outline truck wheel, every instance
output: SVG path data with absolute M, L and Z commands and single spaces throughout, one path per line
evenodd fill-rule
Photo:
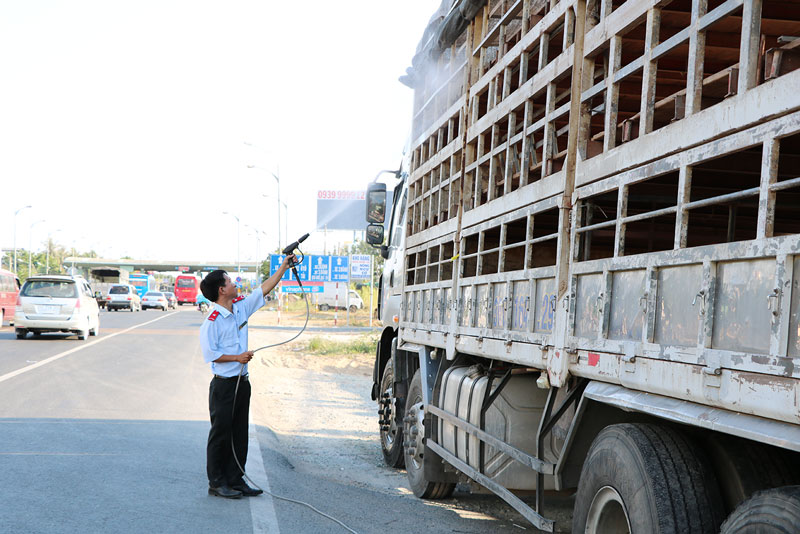
M 706 453 L 712 464 L 721 489 L 723 501 L 727 512 L 731 512 L 744 501 L 758 491 L 767 489 L 800 484 L 800 468 L 790 451 L 727 435 L 712 435 L 704 445 Z
M 422 389 L 420 373 L 417 369 L 410 384 L 406 404 L 407 409 L 404 419 L 404 459 L 408 478 L 411 489 L 416 496 L 423 499 L 441 499 L 449 497 L 453 492 L 456 484 L 447 482 L 433 482 L 425 479 L 424 466 L 424 461 L 432 461 L 431 457 L 425 460 L 424 429 L 424 412 L 422 400 Z
M 358 307 L 355 305 L 351 305 L 349 308 L 350 313 L 355 313 L 358 311 Z
M 25 338 L 27 334 L 27 330 L 22 328 L 16 328 L 15 330 L 15 334 L 17 339 L 23 339 Z
M 322 311 L 327 311 L 329 310 L 329 306 L 326 304 L 323 304 L 319 305 L 319 310 Z
M 629 532 L 635 534 L 668 532 L 717 533 L 723 516 L 722 503 L 717 484 L 712 474 L 706 467 L 709 463 L 700 459 L 701 450 L 695 447 L 678 431 L 659 425 L 626 423 L 609 426 L 599 433 L 592 444 L 582 469 L 573 514 L 572 532 L 603 533 Z
M 800 486 L 788 486 L 758 492 L 740 505 L 722 525 L 721 534 L 795 533 L 800 523 Z
M 380 385 L 379 407 L 381 448 L 386 463 L 389 467 L 396 468 L 403 467 L 404 463 L 403 446 L 402 413 L 398 413 L 397 402 L 393 392 L 393 383 L 394 377 L 392 361 L 390 358 L 386 363 Z

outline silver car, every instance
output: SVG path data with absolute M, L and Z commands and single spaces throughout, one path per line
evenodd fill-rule
M 29 277 L 21 288 L 15 312 L 15 331 L 17 339 L 24 339 L 28 332 L 38 335 L 44 332 L 59 332 L 74 333 L 83 341 L 90 335 L 97 335 L 99 331 L 99 308 L 90 286 L 84 278 L 76 276 L 56 275 L 38 275 Z
M 150 291 L 146 293 L 142 299 L 142 303 L 141 305 L 143 310 L 150 308 L 159 308 L 166 312 L 169 305 L 167 298 L 163 292 Z
M 139 295 L 135 287 L 128 284 L 115 284 L 110 287 L 107 296 L 107 307 L 109 311 L 113 311 L 122 309 L 126 309 L 132 312 L 137 311 L 141 311 L 142 307 Z

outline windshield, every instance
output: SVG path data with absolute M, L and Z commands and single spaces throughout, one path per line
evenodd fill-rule
M 191 288 L 195 287 L 196 283 L 195 279 L 186 278 L 182 278 L 177 280 L 177 287 L 182 288 Z
M 127 294 L 129 293 L 129 289 L 127 287 L 123 286 L 115 286 L 110 288 L 109 293 L 110 294 Z
M 407 191 L 403 190 L 401 201 L 394 206 L 396 208 L 400 207 L 393 212 L 392 217 L 394 225 L 391 231 L 390 241 L 390 245 L 399 248 L 401 245 L 404 232 L 403 217 L 405 211 Z
M 73 281 L 27 281 L 21 291 L 21 296 L 34 297 L 70 298 L 74 298 L 78 296 L 76 284 Z
M 148 292 L 144 295 L 146 296 L 159 297 L 163 297 L 163 293 L 159 292 Z

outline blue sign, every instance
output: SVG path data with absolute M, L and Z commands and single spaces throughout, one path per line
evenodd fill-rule
M 285 258 L 285 255 L 278 255 L 274 254 L 270 256 L 270 276 L 276 273 L 283 262 Z M 280 281 L 287 281 L 292 279 L 292 275 L 291 270 L 287 270 L 281 278 Z
M 331 262 L 331 256 L 310 256 L 310 265 L 309 263 L 310 271 L 310 281 L 330 281 L 331 271 L 330 272 Z
M 348 282 L 350 268 L 348 256 L 334 256 L 308 255 L 297 268 L 301 282 Z M 284 255 L 271 255 L 270 260 L 270 275 L 276 274 L 285 257 Z M 295 279 L 290 269 L 281 278 L 282 281 L 294 281 Z
M 331 256 L 330 260 L 331 264 L 331 276 L 330 281 L 335 282 L 349 282 L 349 258 L 346 256 Z

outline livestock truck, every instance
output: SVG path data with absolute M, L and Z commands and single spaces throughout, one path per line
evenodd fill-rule
M 393 206 L 385 206 L 386 184 L 377 179 L 367 187 L 367 237 L 386 257 L 379 298 L 383 329 L 376 351 L 372 397 L 379 402 L 380 447 L 389 466 L 405 466 L 412 491 L 424 500 L 446 498 L 467 478 L 494 492 L 539 529 L 581 532 L 761 532 L 777 525 L 795 533 L 800 526 L 800 72 L 800 3 L 765 0 L 446 0 L 432 18 L 403 81 L 414 90 L 411 140 L 395 185 Z M 555 525 L 544 505 L 553 491 L 575 498 L 571 525 Z M 389 216 L 387 237 L 381 223 Z

